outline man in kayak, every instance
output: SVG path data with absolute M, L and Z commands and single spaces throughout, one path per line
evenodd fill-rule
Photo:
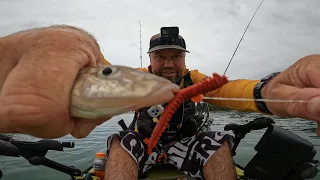
M 103 63 L 104 58 L 96 41 L 90 34 L 78 28 L 67 26 L 51 26 L 19 32 L 0 38 L 0 129 L 0 133 L 23 133 L 42 138 L 55 138 L 70 134 L 77 138 L 84 138 L 98 125 L 107 120 L 101 119 L 94 121 L 69 117 L 70 92 L 76 76 L 80 69 L 87 66 L 95 67 Z M 287 69 L 268 81 L 261 89 L 260 81 L 242 80 L 230 82 L 216 91 L 208 94 L 206 96 L 212 95 L 224 97 L 247 98 L 258 98 L 292 100 L 318 100 L 320 96 L 320 54 L 304 56 Z M 205 167 L 193 166 L 185 173 L 201 173 L 200 175 L 194 174 L 194 176 L 202 176 L 206 179 L 234 179 L 235 175 L 230 150 L 231 143 L 227 143 L 232 135 L 221 134 L 221 146 L 217 142 L 214 147 L 220 147 L 213 152 L 202 151 L 198 165 Z M 237 109 L 260 112 L 270 112 L 281 117 L 298 117 L 320 122 L 320 107 L 318 103 L 281 103 L 265 102 L 265 105 L 257 102 L 241 102 L 234 103 L 228 102 L 210 101 L 216 104 Z M 113 138 L 110 155 L 106 168 L 106 179 L 137 179 L 139 170 L 135 160 L 141 161 L 139 154 L 130 155 L 120 144 L 121 139 Z M 175 50 L 163 50 L 159 56 L 150 48 L 150 62 L 152 71 L 161 73 L 170 79 L 174 80 L 174 76 L 178 77 L 182 64 L 184 67 L 184 52 L 179 53 Z M 193 82 L 200 81 L 199 74 L 190 72 L 190 77 Z M 219 137 L 210 135 L 207 142 L 211 141 L 213 136 L 215 141 Z M 184 159 L 175 160 L 175 162 L 183 163 Z M 205 157 L 206 152 L 212 155 L 209 157 Z M 184 168 L 181 164 L 175 164 L 179 167 Z M 181 128 L 189 127 L 182 124 Z M 140 145 L 137 141 L 132 144 Z M 182 63 L 173 62 L 177 60 Z M 190 125 L 192 130 L 192 119 Z M 162 61 L 156 62 L 157 59 Z
M 131 131 L 123 131 L 108 138 L 108 160 L 106 168 L 106 175 L 111 179 L 121 176 L 135 179 L 152 167 L 155 163 L 160 163 L 164 160 L 175 166 L 186 174 L 194 178 L 201 179 L 236 179 L 236 174 L 230 150 L 233 146 L 233 141 L 234 135 L 229 132 L 197 132 L 197 125 L 195 117 L 195 103 L 187 99 L 180 107 L 171 119 L 168 127 L 160 139 L 160 143 L 151 155 L 147 155 L 147 144 L 144 138 L 149 138 L 159 118 L 162 107 L 156 106 L 148 107 L 138 110 Z M 178 27 L 163 27 L 159 33 L 151 37 L 150 41 L 149 50 L 150 66 L 142 70 L 158 75 L 170 80 L 183 88 L 199 82 L 208 77 L 196 70 L 190 70 L 186 68 L 185 61 L 186 53 L 189 53 L 186 47 L 186 42 L 180 34 Z M 205 96 L 218 97 L 230 97 L 255 99 L 266 98 L 274 98 L 274 96 L 281 99 L 288 94 L 278 94 L 282 92 L 273 92 L 270 87 L 263 88 L 264 92 L 261 91 L 261 87 L 267 85 L 259 80 L 235 80 L 214 91 L 205 94 Z M 276 108 L 280 108 L 281 104 L 266 106 L 264 102 L 244 101 L 240 102 L 234 101 L 228 101 L 206 100 L 210 103 L 238 110 L 253 111 L 268 114 L 277 113 Z M 277 84 L 276 80 L 281 81 L 288 77 L 288 75 L 276 77 L 279 73 L 275 73 L 266 80 L 277 79 L 269 83 Z M 289 105 L 287 110 L 292 110 L 300 106 L 291 107 Z M 301 96 L 300 92 L 295 91 L 293 95 Z M 289 87 L 287 91 L 290 94 L 293 89 Z M 289 83 L 297 83 L 298 79 Z M 317 96 L 320 92 L 313 94 Z
M 230 149 L 233 145 L 233 134 L 226 132 L 197 132 L 197 123 L 195 117 L 195 103 L 187 99 L 181 106 L 173 116 L 166 131 L 161 138 L 161 146 L 149 156 L 146 152 L 147 146 L 143 139 L 151 136 L 152 131 L 156 124 L 160 116 L 154 116 L 151 111 L 154 107 L 146 107 L 139 110 L 133 125 L 135 131 L 123 131 L 110 137 L 108 147 L 109 152 L 106 175 L 113 179 L 109 176 L 115 172 L 128 174 L 144 173 L 155 164 L 163 160 L 167 160 L 188 175 L 194 178 L 214 179 L 211 177 L 216 177 L 217 172 L 223 172 L 224 179 L 234 179 L 236 175 L 235 171 L 224 171 L 234 168 L 232 158 L 230 155 Z M 169 33 L 168 37 L 162 37 L 165 36 L 162 32 L 151 37 L 149 50 L 150 66 L 142 70 L 161 76 L 184 88 L 201 81 L 207 76 L 195 70 L 188 70 L 185 65 L 186 53 L 190 52 L 186 48 L 186 43 L 182 36 L 178 35 L 178 29 L 169 27 L 160 29 Z M 257 81 L 247 80 L 234 81 L 216 91 L 210 92 L 205 96 L 218 96 L 222 93 L 229 97 L 233 97 L 240 92 L 242 92 L 242 97 L 252 98 L 252 91 Z M 245 105 L 232 101 L 220 102 L 208 101 L 211 103 L 222 105 L 236 109 L 250 109 L 258 112 L 256 105 L 252 102 Z M 230 86 L 234 88 L 230 92 Z

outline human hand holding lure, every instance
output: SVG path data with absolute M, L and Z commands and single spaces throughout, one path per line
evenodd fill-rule
M 261 95 L 263 99 L 286 100 L 293 100 L 293 102 L 287 102 L 283 103 L 279 102 L 265 101 L 265 103 L 272 114 L 276 115 L 280 117 L 296 117 L 316 121 L 318 124 L 317 131 L 317 135 L 320 136 L 320 108 L 319 104 L 320 96 L 320 73 L 319 69 L 320 65 L 320 55 L 311 55 L 302 58 L 285 70 L 263 87 L 261 91 Z M 297 100 L 303 102 L 303 103 L 296 102 Z
M 152 154 L 152 149 L 155 147 L 171 118 L 182 102 L 202 94 L 219 88 L 229 81 L 228 80 L 225 76 L 221 76 L 215 73 L 213 73 L 213 77 L 209 77 L 204 80 L 203 81 L 183 89 L 178 92 L 175 96 L 168 104 L 165 108 L 163 113 L 160 118 L 159 122 L 156 125 L 149 140 L 148 145 L 148 154 Z

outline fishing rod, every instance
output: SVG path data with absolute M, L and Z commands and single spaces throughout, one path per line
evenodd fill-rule
M 224 74 L 223 74 L 224 76 L 227 70 L 228 70 L 229 66 L 233 59 L 233 57 L 234 57 L 237 50 L 239 46 L 242 41 L 245 34 L 252 21 L 256 14 L 262 4 L 264 0 L 262 0 L 256 10 L 248 24 L 243 34 L 242 35 L 242 36 L 239 42 L 238 43 L 238 44 L 228 64 L 226 69 L 225 70 Z
M 142 46 L 141 43 L 142 45 L 141 40 L 141 24 L 139 20 L 140 32 L 140 66 L 142 69 Z

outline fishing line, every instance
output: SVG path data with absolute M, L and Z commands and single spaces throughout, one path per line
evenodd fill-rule
M 320 103 L 320 100 L 293 100 L 277 99 L 261 99 L 245 98 L 233 98 L 217 97 L 210 97 L 204 96 L 203 99 L 216 100 L 233 101 L 255 101 L 272 102 L 281 102 L 285 103 L 289 102 L 294 103 Z
M 255 15 L 259 9 L 264 0 L 262 0 L 256 10 L 248 24 L 243 34 L 242 35 L 242 36 L 232 56 L 223 75 L 225 75 L 226 71 L 227 71 L 229 66 L 233 59 L 233 57 L 234 57 L 237 50 L 241 42 L 242 41 L 245 34 L 253 19 Z

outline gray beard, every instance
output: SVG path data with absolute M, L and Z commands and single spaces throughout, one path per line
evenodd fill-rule
M 178 76 L 167 78 L 165 79 L 167 79 L 173 83 L 177 84 L 182 78 L 182 76 L 180 75 L 176 75 Z M 162 75 L 162 73 L 153 73 L 155 74 L 164 78 Z
M 177 84 L 181 81 L 182 77 L 180 76 L 176 76 L 174 77 L 166 78 L 173 83 L 180 85 L 181 84 Z M 161 77 L 162 77 L 162 76 L 161 75 Z

